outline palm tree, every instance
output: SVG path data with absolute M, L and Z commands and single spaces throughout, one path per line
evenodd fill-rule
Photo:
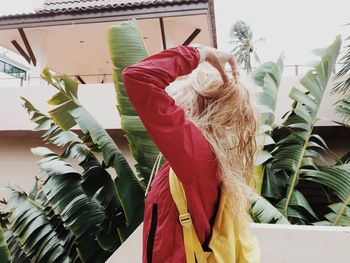
M 253 33 L 250 27 L 246 23 L 239 19 L 236 23 L 234 23 L 230 30 L 230 36 L 231 40 L 230 43 L 233 48 L 230 52 L 233 52 L 236 58 L 238 64 L 244 67 L 248 73 L 252 71 L 252 55 L 255 62 L 260 63 L 260 60 L 257 54 L 255 44 L 264 40 L 263 38 L 256 40 L 253 39 Z

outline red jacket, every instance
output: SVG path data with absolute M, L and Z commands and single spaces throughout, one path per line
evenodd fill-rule
M 127 92 L 130 99 L 151 137 L 167 160 L 165 164 L 159 171 L 151 185 L 151 189 L 145 203 L 143 238 L 143 263 L 177 263 L 186 262 L 182 229 L 178 218 L 179 214 L 170 193 L 168 178 L 170 165 L 183 184 L 187 196 L 189 211 L 199 239 L 205 248 L 211 235 L 211 229 L 218 203 L 219 191 L 219 181 L 217 175 L 217 162 L 209 144 L 199 129 L 186 117 L 184 112 L 164 90 L 173 81 L 180 76 L 190 74 L 199 64 L 199 53 L 192 47 L 180 46 L 176 48 L 169 49 L 147 58 L 136 64 L 125 69 L 123 73 L 123 80 Z

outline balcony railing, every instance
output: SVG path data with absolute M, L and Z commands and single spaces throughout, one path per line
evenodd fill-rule
M 37 85 L 38 81 L 41 80 L 41 76 L 32 76 L 28 75 L 27 78 L 17 78 L 10 76 L 3 76 L 5 77 L 0 76 L 0 87 L 30 87 L 33 82 Z M 80 84 L 91 83 L 97 84 L 102 83 L 100 84 L 107 83 L 113 83 L 112 74 L 85 74 L 83 75 L 68 75 L 71 77 L 76 79 Z M 296 64 L 294 65 L 284 65 L 284 69 L 283 74 L 284 77 L 299 77 L 306 73 L 311 67 L 304 65 Z M 335 68 L 333 72 L 337 72 L 343 64 L 341 63 L 337 63 Z M 253 66 L 253 71 L 255 68 Z
M 30 75 L 26 78 L 18 78 L 10 76 L 4 76 L 4 73 L 3 76 L 0 76 L 0 88 L 3 87 L 26 87 L 37 86 L 39 81 L 43 79 L 39 76 L 30 76 Z M 67 75 L 75 79 L 81 84 L 91 83 L 98 84 L 111 83 L 113 82 L 112 75 L 113 74 L 87 74 L 83 75 L 78 75 L 80 76 L 72 75 Z

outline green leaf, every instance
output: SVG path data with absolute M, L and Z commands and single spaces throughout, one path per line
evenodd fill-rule
M 262 194 L 264 197 L 276 199 L 282 199 L 285 194 L 285 189 L 287 185 L 288 180 L 288 176 L 284 170 L 272 172 L 274 171 L 271 168 L 271 164 L 266 164 L 265 167 L 264 182 L 263 180 Z
M 48 104 L 51 105 L 59 105 L 64 103 L 68 101 L 69 101 L 69 97 L 64 94 L 65 93 L 59 92 L 53 95 L 53 97 L 48 100 Z
M 78 106 L 75 102 L 71 101 L 67 101 L 49 112 L 49 113 L 51 117 L 58 126 L 63 130 L 68 130 L 73 127 L 76 123 L 74 119 L 70 114 L 70 111 L 74 109 Z
M 251 210 L 251 214 L 255 222 L 264 223 L 285 224 L 290 224 L 287 218 L 276 208 L 272 205 L 265 199 L 262 197 L 255 194 L 255 195 L 251 196 L 252 203 Z
M 78 82 L 75 80 L 71 78 L 66 75 L 63 76 L 63 80 L 65 91 L 65 92 L 69 97 L 73 99 L 77 99 L 78 97 Z
M 264 150 L 258 153 L 255 161 L 255 165 L 259 165 L 262 164 L 271 158 L 272 158 L 272 156 L 268 151 Z
M 291 206 L 296 206 L 300 207 L 304 209 L 312 216 L 316 219 L 317 219 L 317 216 L 306 199 L 302 193 L 297 190 L 295 190 L 292 195 L 290 203 Z
M 122 73 L 123 69 L 134 64 L 148 56 L 144 43 L 135 19 L 116 26 L 113 26 L 109 28 L 107 33 L 110 52 L 114 68 L 114 81 L 117 99 L 117 106 L 121 119 L 121 126 L 126 135 L 133 156 L 137 163 L 135 167 L 147 184 L 154 163 L 159 153 L 159 151 L 151 139 L 127 96 L 122 79 Z
M 259 168 L 259 166 L 266 162 L 272 158 L 271 152 L 265 147 L 268 145 L 275 144 L 275 143 L 271 136 L 272 130 L 271 126 L 274 122 L 278 91 L 283 70 L 283 60 L 281 55 L 276 63 L 271 62 L 265 63 L 260 66 L 253 71 L 251 75 L 257 85 L 263 88 L 263 91 L 259 93 L 258 98 L 258 102 L 260 105 L 262 124 L 261 130 L 265 133 L 257 135 L 256 139 L 259 143 L 259 139 L 263 140 L 264 148 L 258 153 L 254 164 L 258 167 L 255 169 L 255 175 L 258 179 L 260 183 L 256 188 L 256 190 L 259 194 L 262 190 L 261 187 L 264 180 L 263 168 Z M 261 171 L 260 173 L 257 171 Z
M 263 88 L 263 93 L 259 97 L 259 104 L 269 108 L 272 114 L 265 115 L 263 116 L 264 120 L 264 124 L 272 125 L 274 121 L 274 116 L 276 108 L 277 98 L 278 91 L 283 71 L 283 58 L 284 57 L 280 56 L 276 63 L 271 62 L 265 63 L 255 69 L 252 73 L 252 77 L 257 85 Z
M 299 102 L 305 105 L 307 106 L 305 107 L 311 108 L 312 113 L 313 112 L 316 112 L 319 106 L 314 100 L 307 95 L 301 91 L 293 87 L 289 94 L 289 97 L 295 101 Z
M 95 236 L 100 232 L 100 226 L 106 219 L 106 214 L 104 210 L 95 198 L 89 197 L 84 191 L 81 185 L 81 176 L 70 166 L 61 160 L 56 159 L 47 161 L 44 160 L 40 162 L 40 167 L 47 176 L 47 178 L 42 188 L 47 199 L 55 214 L 61 217 L 64 225 L 74 236 L 79 256 L 83 261 L 89 261 L 99 255 L 109 255 L 111 252 L 105 252 L 99 245 Z M 86 245 L 90 245 L 90 249 L 86 250 Z
M 107 133 L 92 117 L 84 108 L 80 107 L 70 112 L 84 133 L 89 133 L 93 141 L 98 145 L 102 152 L 104 157 L 105 165 L 114 167 L 118 177 L 115 180 L 118 196 L 125 213 L 125 217 L 129 225 L 133 218 L 133 217 L 139 213 L 141 203 L 142 205 L 144 201 L 144 190 L 119 148 L 115 144 L 112 139 Z
M 21 246 L 26 257 L 34 262 L 53 262 L 61 257 L 62 261 L 66 261 L 68 257 L 65 250 L 62 245 L 62 241 L 47 217 L 41 206 L 39 205 L 22 193 L 18 192 L 14 192 L 7 204 L 7 208 L 11 211 L 7 216 L 8 222 L 8 228 L 13 232 L 17 239 L 17 244 Z
M 3 232 L 1 226 L 0 228 L 0 256 L 1 262 L 5 263 L 9 263 L 11 262 L 11 258 L 9 250 L 6 242 L 4 238 Z
M 300 83 L 313 95 L 315 99 L 320 100 L 322 99 L 323 93 L 320 87 L 320 84 L 318 80 L 316 75 L 311 71 L 308 71 L 305 76 L 300 79 Z
M 4 233 L 4 237 L 6 242 L 7 242 L 9 250 L 11 255 L 12 261 L 13 262 L 30 263 L 31 261 L 31 259 L 25 254 L 22 246 L 19 242 L 14 233 L 9 230 L 6 230 Z
M 302 169 L 303 176 L 303 180 L 306 180 L 316 182 L 328 187 L 345 203 L 347 203 L 350 196 L 350 164 L 345 164 L 343 165 L 339 165 L 331 167 L 319 167 L 319 170 Z
M 349 205 L 347 205 L 344 203 L 335 203 L 328 206 L 334 213 L 330 213 L 327 215 L 324 216 L 331 222 L 333 222 L 333 225 L 350 226 L 350 210 Z M 333 220 L 330 219 L 332 218 Z
M 81 185 L 85 192 L 90 198 L 95 197 L 96 199 L 103 208 L 108 216 L 101 226 L 102 230 L 97 236 L 97 240 L 102 248 L 105 250 L 114 251 L 121 243 L 121 242 L 118 236 L 118 227 L 122 227 L 125 223 L 125 219 L 121 205 L 117 197 L 117 193 L 115 185 L 113 180 L 109 173 L 106 170 L 99 166 L 91 166 L 83 173 L 83 180 Z
M 344 94 L 341 98 L 336 104 L 335 110 L 336 112 L 342 119 L 345 125 L 350 125 L 350 90 L 348 93 Z

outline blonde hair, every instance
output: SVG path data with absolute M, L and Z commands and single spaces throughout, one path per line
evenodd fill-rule
M 194 124 L 199 127 L 210 144 L 218 163 L 218 173 L 219 177 L 222 182 L 222 187 L 228 194 L 231 206 L 237 223 L 241 230 L 246 229 L 248 218 L 249 205 L 248 196 L 248 185 L 251 180 L 253 173 L 253 164 L 256 147 L 255 137 L 257 130 L 257 116 L 251 94 L 247 88 L 248 85 L 243 82 L 241 78 L 236 79 L 231 76 L 229 85 L 223 86 L 223 82 L 217 70 L 210 66 L 209 64 L 203 63 L 193 72 L 188 80 L 186 87 L 182 90 L 181 94 L 177 94 L 174 98 L 177 104 L 185 110 L 187 117 L 191 119 Z

